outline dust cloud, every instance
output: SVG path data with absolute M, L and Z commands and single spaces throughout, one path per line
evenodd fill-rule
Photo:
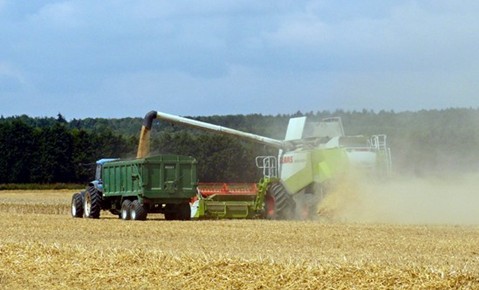
M 415 177 L 396 177 L 387 181 L 379 182 L 363 181 L 369 179 L 355 178 L 350 178 L 346 181 L 342 182 L 326 196 L 319 206 L 319 213 L 323 220 L 366 223 L 411 224 L 477 225 L 479 225 L 479 172 L 466 174 L 460 176 L 432 177 L 419 178 Z

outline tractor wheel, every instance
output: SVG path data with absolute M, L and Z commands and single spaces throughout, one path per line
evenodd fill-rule
M 131 214 L 130 209 L 131 201 L 127 199 L 125 199 L 122 203 L 121 209 L 120 211 L 120 215 L 121 219 L 125 220 L 129 220 L 131 218 Z
M 190 220 L 191 218 L 191 208 L 189 202 L 183 202 L 185 203 L 178 204 L 176 207 L 177 213 L 176 218 L 179 220 Z
M 279 220 L 290 219 L 294 217 L 295 202 L 292 199 L 282 184 L 278 183 L 273 183 L 269 188 L 266 194 L 265 199 L 265 217 L 268 219 L 275 219 Z
M 73 193 L 71 204 L 71 213 L 72 217 L 81 218 L 83 215 L 83 198 L 81 194 L 79 193 L 75 193 L 74 195 Z
M 138 200 L 135 200 L 130 203 L 130 216 L 131 220 L 145 220 L 147 216 L 147 212 L 145 208 L 140 204 Z
M 90 186 L 85 193 L 84 197 L 83 210 L 84 210 L 83 215 L 86 218 L 94 218 L 98 219 L 100 215 L 101 207 L 101 196 L 100 192 L 95 188 L 96 187 Z

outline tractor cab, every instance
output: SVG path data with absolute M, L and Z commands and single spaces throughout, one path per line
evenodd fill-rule
M 96 161 L 96 165 L 95 180 L 90 183 L 100 190 L 102 190 L 102 173 L 103 165 L 108 162 L 119 160 L 119 158 L 104 158 Z

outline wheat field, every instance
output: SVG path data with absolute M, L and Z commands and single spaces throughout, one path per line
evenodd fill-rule
M 116 289 L 120 288 L 133 289 L 445 289 L 479 289 L 479 227 L 474 225 L 414 225 L 324 221 L 270 221 L 264 220 L 164 221 L 161 215 L 150 215 L 146 222 L 124 221 L 103 212 L 99 220 L 70 218 L 69 204 L 72 191 L 2 191 L 0 195 L 0 289 Z

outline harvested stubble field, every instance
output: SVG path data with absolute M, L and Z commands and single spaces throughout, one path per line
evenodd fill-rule
M 102 218 L 98 220 L 74 219 L 69 216 L 69 203 L 72 191 L 39 192 L 5 191 L 0 193 L 0 288 L 7 289 L 127 288 L 140 289 L 407 289 L 415 288 L 438 289 L 452 288 L 479 289 L 479 226 L 410 225 L 343 222 L 240 220 L 179 222 L 163 220 L 161 215 L 150 215 L 149 220 L 142 222 L 122 221 L 111 215 L 102 213 Z

